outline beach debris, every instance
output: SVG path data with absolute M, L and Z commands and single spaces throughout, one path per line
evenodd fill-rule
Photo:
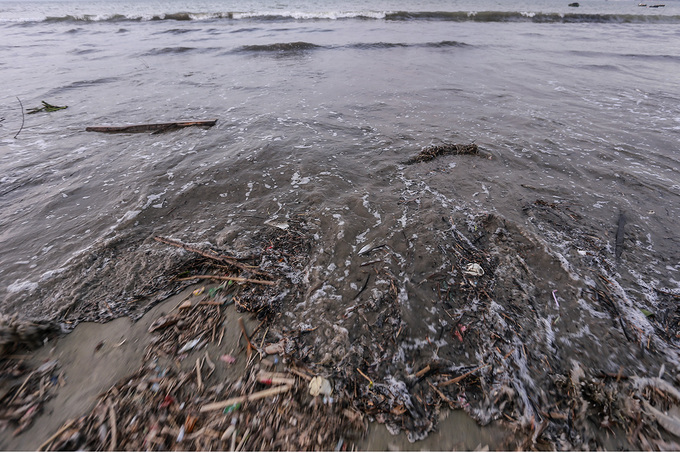
M 191 350 L 197 345 L 198 345 L 201 339 L 201 338 L 200 334 L 198 337 L 186 343 L 178 352 L 180 354 Z
M 309 391 L 310 395 L 315 396 L 321 395 L 330 396 L 332 393 L 332 388 L 331 384 L 329 380 L 320 376 L 315 376 L 309 383 Z
M 479 152 L 477 145 L 473 143 L 468 145 L 458 144 L 449 144 L 435 145 L 424 148 L 422 150 L 419 154 L 406 161 L 405 164 L 409 165 L 417 163 L 429 162 L 437 157 L 448 155 L 473 154 L 478 154 Z
M 18 101 L 20 105 L 20 109 L 22 114 L 22 121 L 19 129 L 13 137 L 15 140 L 23 129 L 25 124 L 25 114 L 23 104 L 19 97 L 17 96 L 16 98 Z M 2 122 L 6 119 L 2 118 Z
M 561 308 L 560 307 L 556 294 L 557 290 L 553 290 L 552 292 L 552 296 L 553 298 L 557 309 Z
M 200 412 L 206 412 L 224 409 L 230 406 L 251 401 L 255 401 L 280 394 L 291 390 L 291 385 L 282 385 L 279 386 L 242 396 L 236 397 L 221 401 L 204 405 L 200 408 Z
M 470 263 L 465 266 L 463 273 L 467 275 L 478 277 L 480 277 L 484 275 L 484 269 L 479 264 L 475 263 Z
M 16 315 L 9 316 L 0 314 L 0 357 L 10 354 L 23 347 L 28 348 L 32 348 L 43 344 L 43 342 L 64 332 L 60 324 L 52 321 L 40 320 L 25 320 Z
M 220 357 L 220 360 L 228 364 L 233 364 L 236 362 L 236 358 L 229 354 L 225 354 Z
M 268 355 L 283 354 L 285 351 L 285 339 L 283 339 L 278 342 L 269 344 L 264 348 L 264 352 Z
M 163 329 L 177 323 L 182 317 L 178 314 L 172 314 L 170 315 L 162 316 L 155 321 L 149 326 L 148 331 L 153 332 L 158 330 Z
M 7 393 L 0 397 L 0 430 L 12 426 L 14 436 L 18 435 L 30 426 L 35 418 L 41 411 L 47 401 L 52 398 L 55 388 L 59 386 L 58 372 L 58 363 L 55 359 L 44 363 L 34 370 L 29 372 L 22 382 L 11 387 Z M 4 386 L 7 382 L 0 382 Z
M 466 332 L 467 328 L 466 326 L 459 323 L 455 328 L 454 331 L 454 335 L 458 340 L 458 341 L 462 343 L 463 341 L 463 334 Z
M 40 112 L 53 112 L 66 109 L 69 107 L 67 106 L 60 106 L 52 105 L 44 101 L 42 101 L 42 107 L 32 108 L 27 110 L 26 114 L 34 114 Z
M 257 375 L 257 381 L 262 384 L 269 385 L 276 385 L 283 384 L 287 385 L 292 386 L 296 384 L 295 378 L 285 373 L 269 372 L 262 370 L 260 370 Z
M 384 257 L 365 280 L 361 301 L 347 294 L 350 315 L 330 325 L 291 322 L 287 312 L 311 291 L 308 280 L 290 277 L 308 272 L 311 236 L 292 216 L 288 230 L 264 226 L 258 237 L 258 252 L 246 259 L 206 245 L 198 247 L 167 239 L 155 239 L 197 254 L 204 260 L 177 278 L 194 274 L 243 278 L 249 281 L 222 280 L 219 292 L 206 283 L 205 290 L 165 316 L 178 316 L 176 322 L 158 322 L 139 372 L 125 378 L 100 398 L 97 406 L 44 446 L 51 449 L 109 449 L 113 430 L 108 410 L 114 400 L 117 450 L 316 450 L 351 449 L 370 419 L 384 424 L 393 433 L 402 431 L 414 442 L 433 430 L 442 407 L 464 410 L 482 425 L 496 420 L 515 431 L 505 449 L 550 450 L 600 446 L 592 437 L 589 426 L 625 430 L 635 447 L 659 446 L 661 428 L 672 433 L 677 421 L 670 409 L 679 403 L 680 392 L 655 376 L 664 374 L 654 367 L 655 378 L 635 378 L 631 369 L 596 371 L 565 359 L 560 352 L 537 343 L 534 336 L 547 317 L 549 326 L 560 325 L 550 317 L 552 303 L 535 304 L 551 291 L 556 304 L 557 294 L 547 281 L 533 283 L 536 267 L 548 262 L 543 255 L 532 261 L 531 253 L 518 257 L 515 249 L 535 250 L 527 235 L 496 215 L 486 214 L 469 220 L 468 234 L 455 229 L 453 219 L 439 231 L 437 270 L 418 284 L 442 317 L 424 332 L 415 332 L 412 321 L 418 307 L 404 317 L 404 279 L 394 261 Z M 604 273 L 578 295 L 601 305 L 612 317 L 616 338 L 620 324 L 632 344 L 652 350 L 646 337 L 625 319 L 616 299 L 615 286 Z M 648 320 L 672 339 L 678 332 L 677 293 L 657 290 L 666 307 Z M 236 344 L 229 355 L 218 351 L 231 310 L 239 311 L 243 347 Z M 563 206 L 538 201 L 529 208 L 531 215 L 544 215 L 559 222 L 577 220 Z M 592 250 L 587 259 L 600 256 L 605 245 L 570 231 L 576 240 L 574 250 Z M 205 351 L 188 356 L 180 350 L 200 338 L 194 349 L 207 345 Z M 211 367 L 208 351 L 230 367 Z M 567 283 L 559 289 L 564 300 L 574 300 Z M 261 323 L 246 330 L 247 311 Z M 518 369 L 529 374 L 518 378 Z M 235 302 L 227 310 L 226 299 Z
M 206 367 L 213 369 L 207 352 L 191 359 L 191 367 L 181 365 L 188 353 L 204 344 L 217 345 L 221 340 L 227 308 L 227 304 L 208 304 L 214 295 L 207 284 L 202 294 L 191 298 L 192 304 L 177 307 L 154 325 L 142 364 L 136 372 L 122 379 L 100 398 L 91 412 L 62 427 L 42 448 L 50 450 L 109 450 L 114 445 L 117 450 L 240 450 L 331 451 L 343 438 L 342 445 L 350 450 L 367 428 L 366 421 L 360 416 L 349 418 L 345 413 L 357 414 L 348 395 L 334 395 L 333 404 L 312 405 L 307 382 L 312 379 L 306 368 L 297 368 L 291 361 L 285 369 L 280 361 L 262 358 L 255 354 L 240 368 L 236 368 L 236 357 L 223 353 L 219 360 L 232 365 L 229 373 L 242 373 L 240 378 L 224 381 L 217 366 L 214 373 L 206 373 Z M 247 311 L 263 319 L 258 327 L 248 333 L 243 316 L 239 324 L 251 349 L 257 350 L 256 345 L 278 345 L 277 353 L 288 358 L 285 349 L 294 350 L 300 335 L 307 335 L 315 329 L 287 332 L 270 330 L 272 318 L 265 316 L 279 309 L 275 302 L 278 291 L 290 292 L 294 285 L 285 277 L 294 269 L 303 269 L 309 249 L 306 237 L 294 221 L 289 230 L 272 229 L 266 237 L 265 259 L 249 270 L 265 272 L 276 278 L 276 285 L 260 285 L 250 282 L 227 287 L 236 304 L 228 310 Z M 264 371 L 278 364 L 278 371 Z M 217 265 L 224 267 L 224 261 L 215 260 Z M 116 412 L 111 416 L 112 401 Z M 234 266 L 229 269 L 234 272 L 240 269 Z
M 144 124 L 120 126 L 91 126 L 86 128 L 86 131 L 91 132 L 114 133 L 127 133 L 150 132 L 157 134 L 165 132 L 172 131 L 182 128 L 194 126 L 210 128 L 216 124 L 217 119 L 213 120 L 185 121 Z

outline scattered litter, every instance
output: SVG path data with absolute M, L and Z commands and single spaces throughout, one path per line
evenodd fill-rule
M 201 338 L 200 334 L 199 337 L 196 338 L 192 340 L 187 343 L 177 352 L 181 353 L 187 352 L 194 348 L 200 342 Z
M 267 355 L 282 354 L 285 352 L 285 340 L 278 341 L 280 342 L 270 344 L 266 346 L 265 345 L 264 351 Z
M 484 275 L 484 271 L 483 269 L 479 264 L 475 263 L 470 263 L 466 265 L 464 270 L 464 274 L 473 276 L 480 277 Z
M 557 310 L 558 309 L 560 308 L 559 303 L 557 299 L 556 294 L 557 290 L 553 290 L 552 293 L 552 295 L 556 305 Z
M 236 362 L 236 358 L 228 354 L 227 354 L 220 356 L 220 360 L 228 364 L 233 364 Z
M 330 396 L 332 393 L 332 389 L 330 381 L 320 376 L 315 376 L 309 383 L 309 391 L 310 395 L 314 396 L 323 395 Z

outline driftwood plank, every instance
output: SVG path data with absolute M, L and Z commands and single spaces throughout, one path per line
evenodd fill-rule
M 95 126 L 87 127 L 86 131 L 91 132 L 114 133 L 127 133 L 148 132 L 159 133 L 171 130 L 192 126 L 207 127 L 211 127 L 216 124 L 217 120 L 193 121 L 176 122 L 162 123 L 158 123 L 134 125 L 120 126 Z

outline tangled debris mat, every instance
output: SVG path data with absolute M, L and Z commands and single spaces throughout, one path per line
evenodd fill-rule
M 473 143 L 468 145 L 458 144 L 449 144 L 435 145 L 423 148 L 419 154 L 408 159 L 404 164 L 411 165 L 417 163 L 421 163 L 430 161 L 438 157 L 448 155 L 473 154 L 479 154 L 478 146 Z
M 526 208 L 528 220 L 541 226 L 545 234 L 569 237 L 596 275 L 578 294 L 552 294 L 556 306 L 536 303 L 553 288 L 538 272 L 554 275 L 566 272 L 529 236 L 495 215 L 481 215 L 469 222 L 467 232 L 456 229 L 454 219 L 445 219 L 439 231 L 440 270 L 413 284 L 426 289 L 447 317 L 422 345 L 413 338 L 396 255 L 390 244 L 365 250 L 369 275 L 353 300 L 342 307 L 343 327 L 334 327 L 330 344 L 319 327 L 286 323 L 280 312 L 294 306 L 310 292 L 306 275 L 313 244 L 312 236 L 301 221 L 290 221 L 284 228 L 263 229 L 255 247 L 242 255 L 197 247 L 164 237 L 156 240 L 200 256 L 207 261 L 174 279 L 192 283 L 208 279 L 217 281 L 154 322 L 149 330 L 152 335 L 142 367 L 101 396 L 91 412 L 62 426 L 40 449 L 145 450 L 352 450 L 371 419 L 385 424 L 391 432 L 405 431 L 413 441 L 435 429 L 440 408 L 463 409 L 481 424 L 498 423 L 516 432 L 502 448 L 572 450 L 601 448 L 600 434 L 624 435 L 633 449 L 680 449 L 680 418 L 676 415 L 680 392 L 662 376 L 642 376 L 618 370 L 603 370 L 586 356 L 571 361 L 587 344 L 558 349 L 537 333 L 560 327 L 573 307 L 560 307 L 559 300 L 583 298 L 602 308 L 610 316 L 592 321 L 610 325 L 612 340 L 657 354 L 661 344 L 638 329 L 625 314 L 620 292 L 610 277 L 610 264 L 603 259 L 604 243 L 579 226 L 578 218 L 566 208 L 537 201 Z M 258 327 L 249 333 L 241 323 L 242 349 L 235 354 L 248 356 L 238 379 L 224 380 L 215 371 L 215 361 L 235 361 L 233 355 L 210 355 L 209 346 L 221 344 L 226 307 L 230 305 L 257 318 Z M 678 295 L 663 292 L 668 309 L 654 321 L 660 337 L 674 342 L 679 334 L 672 303 Z M 310 395 L 311 382 L 321 380 L 325 390 Z M 646 356 L 629 369 L 645 368 Z M 22 420 L 6 419 L 7 426 L 15 426 Z M 35 394 L 36 381 L 28 381 Z
M 11 426 L 13 435 L 18 435 L 31 425 L 34 419 L 41 411 L 45 404 L 52 396 L 56 387 L 61 386 L 64 377 L 59 371 L 57 361 L 46 362 L 35 369 L 30 369 L 26 364 L 24 355 L 20 354 L 24 349 L 37 346 L 46 338 L 53 337 L 62 332 L 58 324 L 50 322 L 33 322 L 21 320 L 16 317 L 0 316 L 0 431 L 8 430 Z

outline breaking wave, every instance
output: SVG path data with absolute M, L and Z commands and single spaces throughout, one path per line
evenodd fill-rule
M 186 12 L 164 13 L 146 15 L 132 14 L 88 15 L 67 15 L 55 17 L 46 17 L 41 20 L 32 19 L 18 20 L 18 22 L 104 22 L 141 21 L 204 21 L 223 20 L 280 21 L 331 20 L 352 20 L 423 21 L 485 22 L 523 22 L 546 23 L 680 23 L 680 16 L 676 15 L 614 14 L 558 13 L 507 11 L 481 11 L 477 12 L 465 11 L 368 11 L 345 11 L 311 12 L 294 11 L 284 12 Z

